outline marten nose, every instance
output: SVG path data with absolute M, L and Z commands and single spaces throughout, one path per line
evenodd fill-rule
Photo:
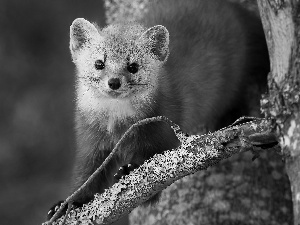
M 121 84 L 121 83 L 119 78 L 112 78 L 108 80 L 108 85 L 112 90 L 116 90 L 120 88 Z

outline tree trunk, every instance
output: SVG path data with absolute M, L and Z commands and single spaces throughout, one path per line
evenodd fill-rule
M 265 96 L 262 101 L 264 110 L 266 116 L 274 118 L 280 139 L 282 150 L 286 164 L 286 169 L 291 185 L 294 214 L 294 225 L 300 225 L 300 127 L 299 100 L 300 90 L 299 86 L 300 78 L 300 53 L 299 49 L 300 39 L 300 2 L 295 0 L 276 1 L 274 0 L 258 0 L 260 11 L 268 45 L 271 63 L 271 72 L 269 75 L 269 96 Z

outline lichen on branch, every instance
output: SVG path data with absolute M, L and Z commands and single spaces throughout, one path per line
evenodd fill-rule
M 276 138 L 270 127 L 271 122 L 265 119 L 255 119 L 249 122 L 230 126 L 215 132 L 202 135 L 188 135 L 182 132 L 178 126 L 164 117 L 157 117 L 143 120 L 132 126 L 133 127 L 155 121 L 163 121 L 168 122 L 181 142 L 181 145 L 175 149 L 166 151 L 162 154 L 157 154 L 128 175 L 122 178 L 118 182 L 108 189 L 102 194 L 96 194 L 94 200 L 80 208 L 72 209 L 67 217 L 65 224 L 109 224 L 115 221 L 123 215 L 127 214 L 136 207 L 150 198 L 158 192 L 164 189 L 175 181 L 185 176 L 207 168 L 219 162 L 224 159 L 241 152 L 251 150 L 256 152 L 267 147 L 271 147 L 277 144 Z M 64 216 L 55 221 L 53 224 L 63 224 Z M 134 129 L 131 127 L 128 131 Z

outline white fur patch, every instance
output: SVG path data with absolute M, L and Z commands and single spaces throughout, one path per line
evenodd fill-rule
M 131 99 L 127 98 L 112 98 L 106 97 L 98 93 L 97 92 L 81 82 L 79 82 L 77 88 L 77 106 L 81 112 L 88 115 L 87 117 L 89 120 L 88 122 L 92 124 L 96 119 L 104 126 L 106 126 L 108 131 L 112 131 L 114 124 L 118 121 L 125 121 L 129 118 L 137 117 L 138 113 L 134 107 L 132 106 Z

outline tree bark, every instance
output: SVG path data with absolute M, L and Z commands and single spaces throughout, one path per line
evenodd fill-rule
M 59 225 L 64 224 L 110 224 L 139 205 L 147 200 L 152 196 L 166 187 L 176 180 L 200 170 L 204 170 L 226 158 L 230 157 L 235 154 L 247 151 L 252 151 L 259 152 L 266 148 L 277 146 L 278 142 L 270 126 L 270 121 L 263 119 L 255 119 L 250 122 L 234 125 L 228 127 L 206 135 L 188 135 L 182 132 L 176 124 L 170 122 L 170 124 L 181 143 L 179 147 L 170 151 L 166 151 L 162 154 L 158 154 L 148 160 L 136 170 L 123 178 L 117 183 L 100 195 L 96 194 L 94 200 L 80 208 L 72 209 L 66 219 L 64 215 L 56 221 L 55 217 L 45 224 Z M 154 119 L 146 119 L 135 124 L 126 132 L 115 148 L 117 150 L 120 143 L 127 138 L 132 129 L 139 125 L 144 125 L 150 121 L 161 121 L 156 118 Z M 69 203 L 72 201 L 73 196 L 76 197 L 77 191 L 65 201 Z M 93 179 L 98 172 L 91 175 L 87 182 Z M 168 223 L 173 224 L 172 218 Z M 84 189 L 85 184 L 79 189 Z M 167 119 L 160 117 L 165 121 Z M 180 221 L 176 221 L 176 225 Z
M 269 75 L 269 95 L 264 97 L 262 101 L 265 115 L 274 119 L 277 127 L 277 131 L 280 141 L 286 164 L 286 170 L 290 180 L 291 186 L 294 214 L 294 225 L 300 225 L 300 121 L 299 100 L 300 90 L 299 86 L 300 78 L 300 53 L 299 49 L 300 39 L 300 2 L 295 0 L 283 0 L 279 1 L 273 0 L 258 0 L 259 8 L 265 32 L 268 45 L 271 63 L 271 72 Z

